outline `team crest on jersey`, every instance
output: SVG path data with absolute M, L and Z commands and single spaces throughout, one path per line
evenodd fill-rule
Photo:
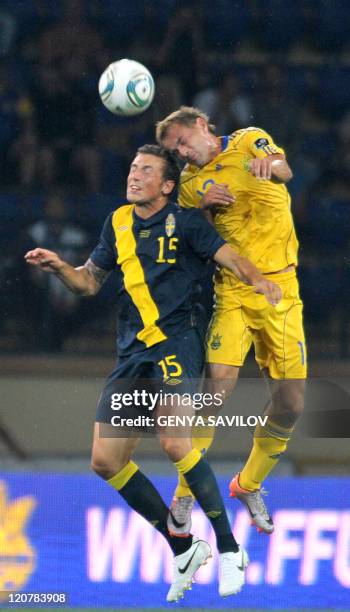
M 170 213 L 167 217 L 165 223 L 165 231 L 167 236 L 169 237 L 173 236 L 176 226 L 176 222 L 174 214 Z
M 218 334 L 214 334 L 210 345 L 212 350 L 217 350 L 220 348 L 221 344 L 221 340 L 222 336 Z

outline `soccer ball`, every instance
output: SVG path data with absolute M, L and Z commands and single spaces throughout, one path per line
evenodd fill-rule
M 152 76 L 148 69 L 140 63 L 133 60 L 126 59 L 122 59 L 110 64 L 103 73 L 100 78 L 98 87 L 100 96 L 103 103 L 108 110 L 117 115 L 128 116 L 136 115 L 146 110 L 150 105 L 153 99 L 155 90 L 154 83 Z

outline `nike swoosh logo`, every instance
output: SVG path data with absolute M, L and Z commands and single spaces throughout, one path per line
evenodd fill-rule
M 180 528 L 184 526 L 185 524 L 186 523 L 181 523 L 176 520 L 171 512 L 170 513 L 172 522 L 173 522 L 176 528 Z
M 178 568 L 180 573 L 183 574 L 186 572 L 195 554 L 197 549 L 198 549 L 199 544 L 198 544 L 192 555 L 186 564 L 183 568 Z
M 242 551 L 242 556 L 241 565 L 239 565 L 237 566 L 240 571 L 244 571 L 245 568 L 244 563 L 244 558 L 243 553 Z

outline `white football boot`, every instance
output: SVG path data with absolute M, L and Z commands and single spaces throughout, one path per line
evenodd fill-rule
M 193 536 L 192 546 L 185 552 L 174 557 L 173 574 L 173 579 L 166 600 L 169 602 L 177 601 L 182 598 L 185 590 L 190 589 L 192 584 L 194 575 L 200 566 L 204 565 L 211 556 L 211 549 L 208 543 Z
M 238 593 L 241 589 L 245 582 L 245 569 L 250 561 L 245 550 L 240 545 L 238 552 L 227 552 L 219 554 L 219 592 L 220 596 L 224 597 Z

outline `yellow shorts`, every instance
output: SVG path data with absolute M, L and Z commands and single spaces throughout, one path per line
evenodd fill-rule
M 261 369 L 267 368 L 271 377 L 275 379 L 304 379 L 307 373 L 305 340 L 302 316 L 303 305 L 299 295 L 299 288 L 295 270 L 279 274 L 265 275 L 265 277 L 279 284 L 283 294 L 281 302 L 275 307 L 268 304 L 265 297 L 254 293 L 251 288 L 240 284 L 238 288 L 231 287 L 228 281 L 216 284 L 216 307 L 208 329 L 207 342 L 207 362 L 237 366 L 242 366 L 250 348 L 254 344 L 256 361 Z

